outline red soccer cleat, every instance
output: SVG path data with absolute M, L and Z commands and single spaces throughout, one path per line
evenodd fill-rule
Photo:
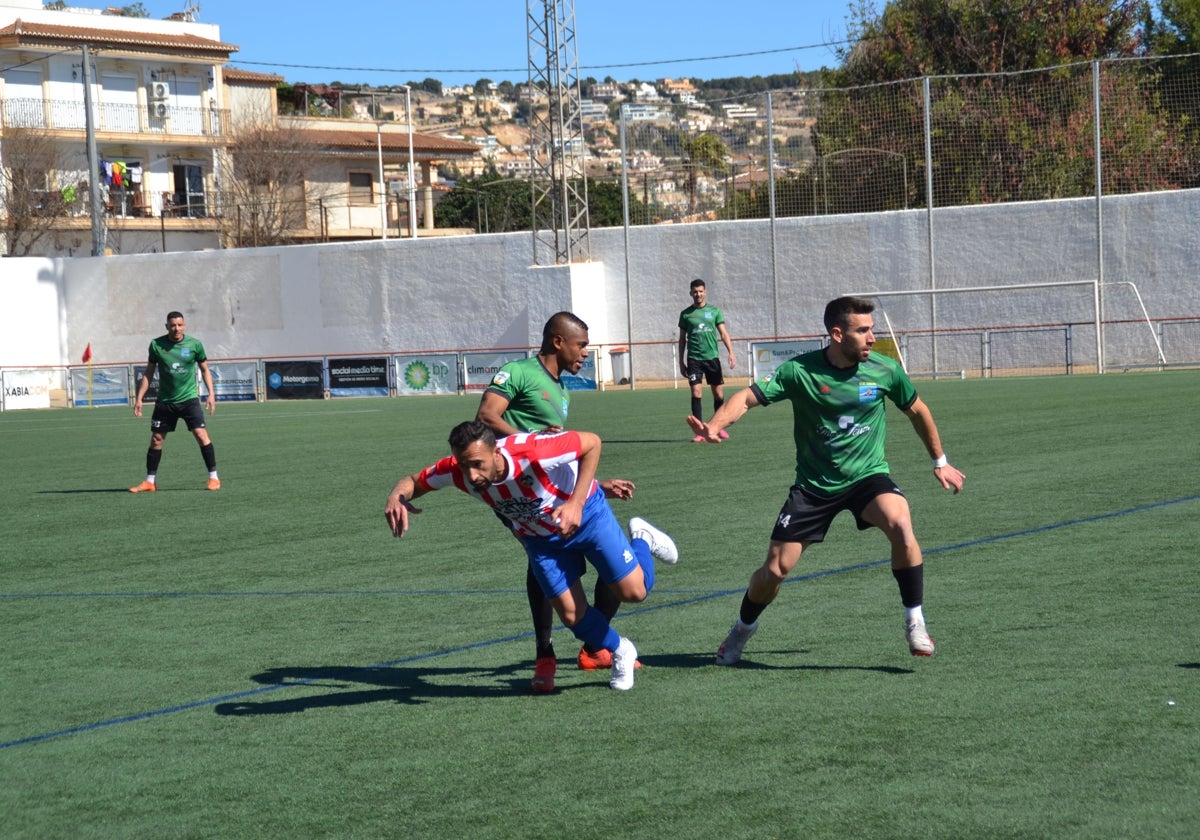
M 553 692 L 555 687 L 554 679 L 556 671 L 556 659 L 552 657 L 541 657 L 536 660 L 534 675 L 531 682 L 534 692 L 545 693 Z

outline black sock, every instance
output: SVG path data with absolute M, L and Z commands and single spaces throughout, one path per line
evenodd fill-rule
M 691 410 L 692 416 L 702 420 L 703 419 L 702 412 L 702 397 L 692 397 L 691 402 Z
M 156 475 L 162 456 L 162 450 L 150 448 L 147 452 L 146 461 L 146 469 L 147 475 Z
M 714 397 L 714 413 L 721 408 L 724 403 L 724 399 L 720 398 Z
M 598 578 L 596 582 L 592 606 L 601 612 L 610 623 L 620 608 L 621 601 L 608 585 Z M 598 652 L 590 646 L 585 644 L 585 648 L 590 654 L 594 655 Z
M 536 655 L 538 659 L 547 657 L 554 658 L 555 654 L 552 642 L 552 632 L 554 616 L 553 608 L 540 587 L 531 570 L 527 570 L 527 592 L 535 635 Z
M 216 470 L 216 463 L 214 447 L 211 441 L 209 444 L 201 446 L 200 450 L 207 468 L 211 472 Z
M 902 603 L 904 607 L 909 608 L 917 607 L 923 605 L 923 564 L 918 566 L 901 569 L 893 569 L 892 573 L 899 586 Z
M 755 622 L 768 605 L 758 603 L 751 601 L 747 592 L 744 596 L 741 604 L 739 617 L 744 625 L 749 625 Z

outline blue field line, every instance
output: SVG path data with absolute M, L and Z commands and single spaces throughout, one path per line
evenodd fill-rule
M 160 709 L 77 726 L 0 743 L 0 749 L 42 742 L 60 737 L 93 731 L 121 724 L 136 722 L 194 709 L 261 695 L 283 689 L 306 686 L 324 679 L 313 677 L 190 702 Z M 978 538 L 924 551 L 925 555 L 943 554 L 973 547 L 1120 517 L 1200 500 L 1200 494 L 1142 505 L 1117 511 L 1050 524 L 994 536 Z M 383 669 L 527 639 L 533 635 L 532 630 L 515 635 L 448 648 L 365 666 L 362 670 Z M 745 586 L 734 589 L 708 591 L 695 597 L 672 601 L 667 603 L 622 610 L 621 616 L 630 616 L 742 594 Z M 876 560 L 811 573 L 787 579 L 784 584 L 793 584 L 876 567 L 891 562 L 888 558 Z M 47 596 L 2 596 L 7 597 L 51 597 Z M 180 597 L 186 595 L 198 593 L 180 593 Z M 211 593 L 216 596 L 230 593 Z M 320 592 L 308 593 L 299 594 L 325 594 Z

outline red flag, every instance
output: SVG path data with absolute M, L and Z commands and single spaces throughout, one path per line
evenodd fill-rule
M 89 342 L 86 347 L 82 357 L 82 363 L 89 363 L 92 358 L 92 350 Z

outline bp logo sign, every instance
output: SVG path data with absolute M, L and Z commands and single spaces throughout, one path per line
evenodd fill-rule
M 430 372 L 428 367 L 421 361 L 414 361 L 407 366 L 404 373 L 404 378 L 408 386 L 416 390 L 421 390 L 427 387 L 430 381 Z

